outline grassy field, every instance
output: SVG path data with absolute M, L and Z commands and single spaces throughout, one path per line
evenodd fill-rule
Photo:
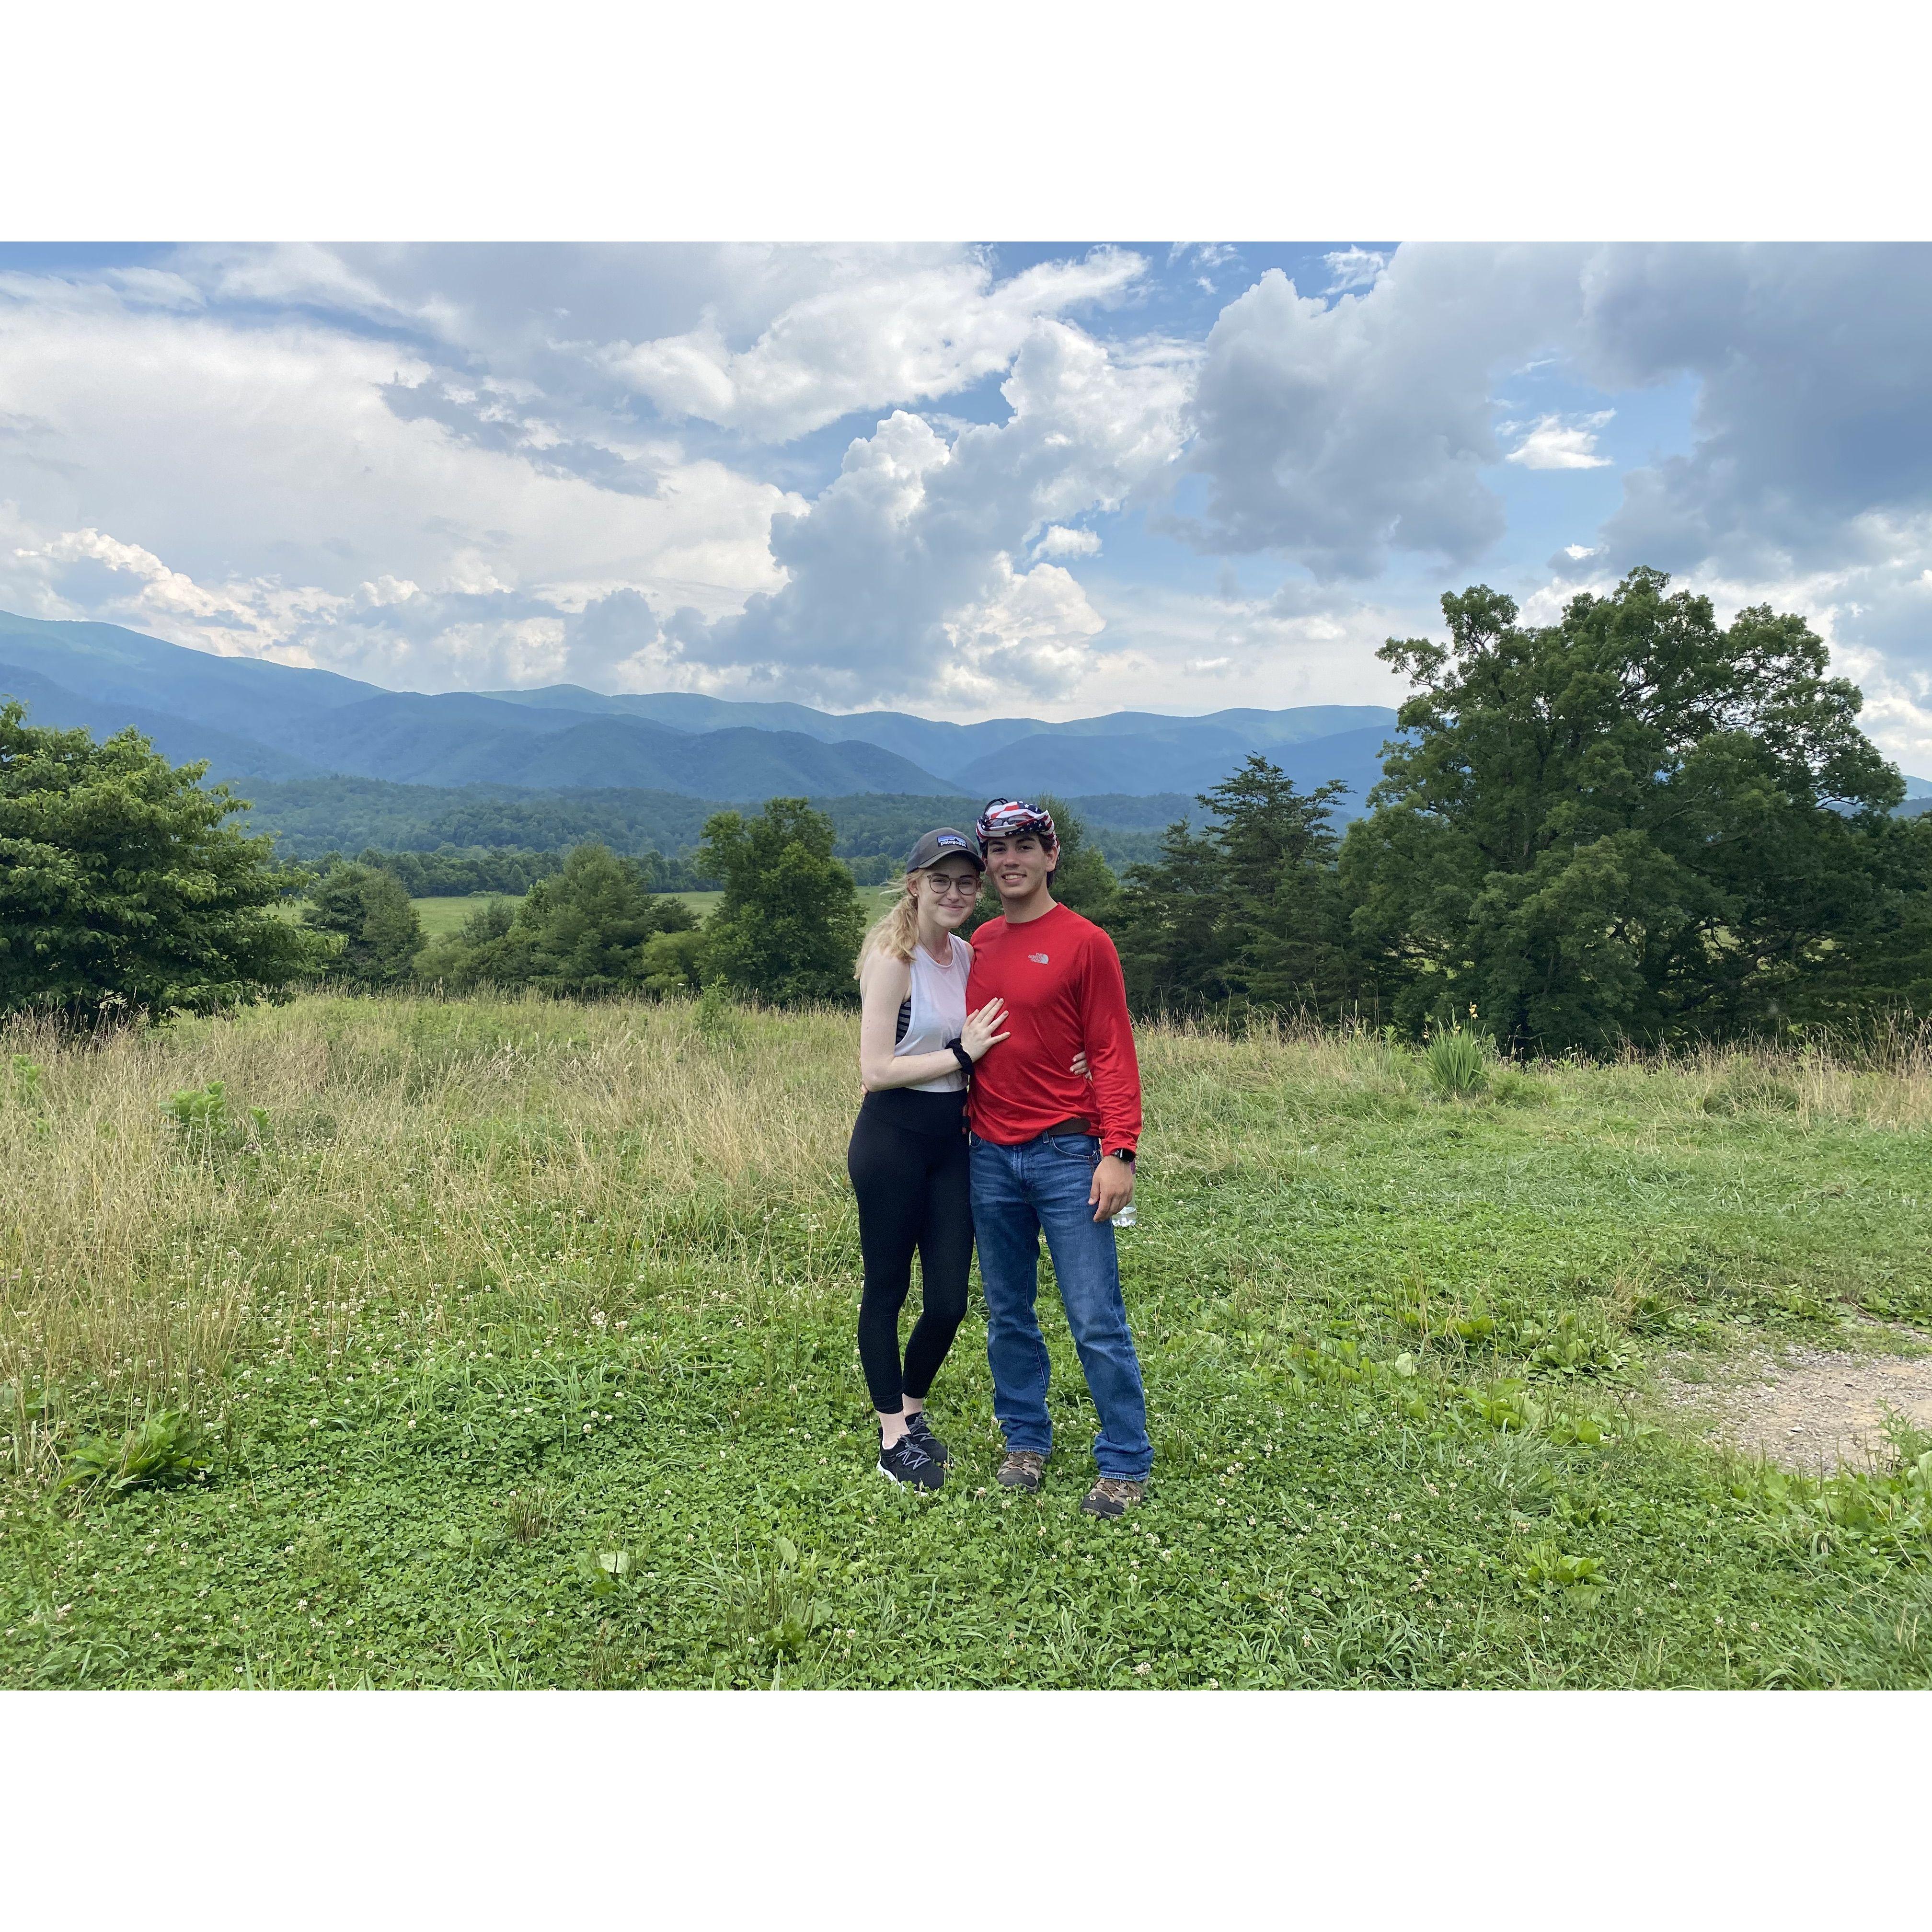
M 486 902 L 491 895 L 425 896 L 412 899 L 425 939 L 434 940 L 458 930 L 471 914 Z M 521 896 L 502 895 L 514 899 Z
M 432 940 L 458 931 L 472 912 L 492 896 L 501 896 L 515 902 L 521 895 L 482 895 L 421 897 L 411 901 L 417 910 L 424 937 Z M 722 891 L 680 892 L 668 896 L 682 899 L 702 922 L 722 898 Z
M 489 894 L 466 896 L 431 896 L 413 899 L 426 938 L 433 939 L 455 931 Z M 690 891 L 668 895 L 682 900 L 701 922 L 708 918 L 724 897 L 722 891 Z M 882 910 L 886 898 L 896 887 L 878 888 L 860 887 L 860 898 L 869 912 L 876 898 Z
M 0 1128 L 0 1685 L 1090 1686 L 1924 1684 L 1932 1676 L 1932 1457 L 1822 1484 L 1769 1472 L 1690 1439 L 1652 1393 L 1656 1367 L 1786 1339 L 1898 1348 L 1897 1324 L 1932 1322 L 1932 1068 L 1922 1050 L 1871 1068 L 1754 1056 L 1502 1073 L 1478 1101 L 1433 1098 L 1416 1057 L 1377 1040 L 1144 1033 L 1149 1112 L 1138 1228 L 1122 1240 L 1159 1460 L 1146 1504 L 1116 1524 L 1079 1515 L 1093 1419 L 1062 1322 L 1048 1318 L 1059 1450 L 1038 1499 L 1001 1493 L 977 1304 L 933 1399 L 956 1468 L 936 1498 L 893 1491 L 878 1475 L 852 1334 L 859 1269 L 843 1151 L 856 1099 L 851 1017 L 742 1014 L 701 1034 L 693 1006 L 317 999 L 81 1046 L 20 1027 Z

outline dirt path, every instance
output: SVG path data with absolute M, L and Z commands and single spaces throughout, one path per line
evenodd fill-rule
M 1932 1431 L 1932 1356 L 1906 1357 L 1792 1348 L 1778 1355 L 1757 1351 L 1729 1365 L 1720 1380 L 1694 1384 L 1664 1374 L 1661 1390 L 1670 1403 L 1702 1420 L 1711 1436 L 1787 1467 L 1819 1473 L 1844 1464 L 1865 1467 L 1888 1461 L 1894 1453 L 1883 1431 L 1887 1415 L 1897 1414 L 1918 1429 Z

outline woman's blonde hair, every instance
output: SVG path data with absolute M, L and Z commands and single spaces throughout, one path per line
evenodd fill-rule
M 864 937 L 854 968 L 855 977 L 859 976 L 869 956 L 876 951 L 902 961 L 910 962 L 916 949 L 918 909 L 915 874 L 907 874 L 902 882 L 902 890 L 890 909 L 873 925 Z

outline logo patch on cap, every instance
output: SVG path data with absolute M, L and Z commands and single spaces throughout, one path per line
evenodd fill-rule
M 936 842 L 941 847 L 954 847 L 964 848 L 967 843 L 964 838 L 951 835 L 941 835 Z

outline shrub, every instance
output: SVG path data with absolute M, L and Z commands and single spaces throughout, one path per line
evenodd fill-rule
M 706 988 L 695 1011 L 694 1023 L 700 1036 L 713 1045 L 734 1047 L 742 1043 L 742 1031 L 737 1011 L 722 984 L 716 982 Z
M 178 1090 L 162 1106 L 163 1114 L 185 1148 L 193 1154 L 206 1155 L 238 1148 L 258 1155 L 268 1136 L 269 1115 L 266 1108 L 249 1107 L 247 1126 L 230 1120 L 224 1082 L 211 1080 L 201 1088 Z
M 642 986 L 645 992 L 659 995 L 697 991 L 703 983 L 706 941 L 704 934 L 694 927 L 686 931 L 661 932 L 645 942 L 641 956 Z

